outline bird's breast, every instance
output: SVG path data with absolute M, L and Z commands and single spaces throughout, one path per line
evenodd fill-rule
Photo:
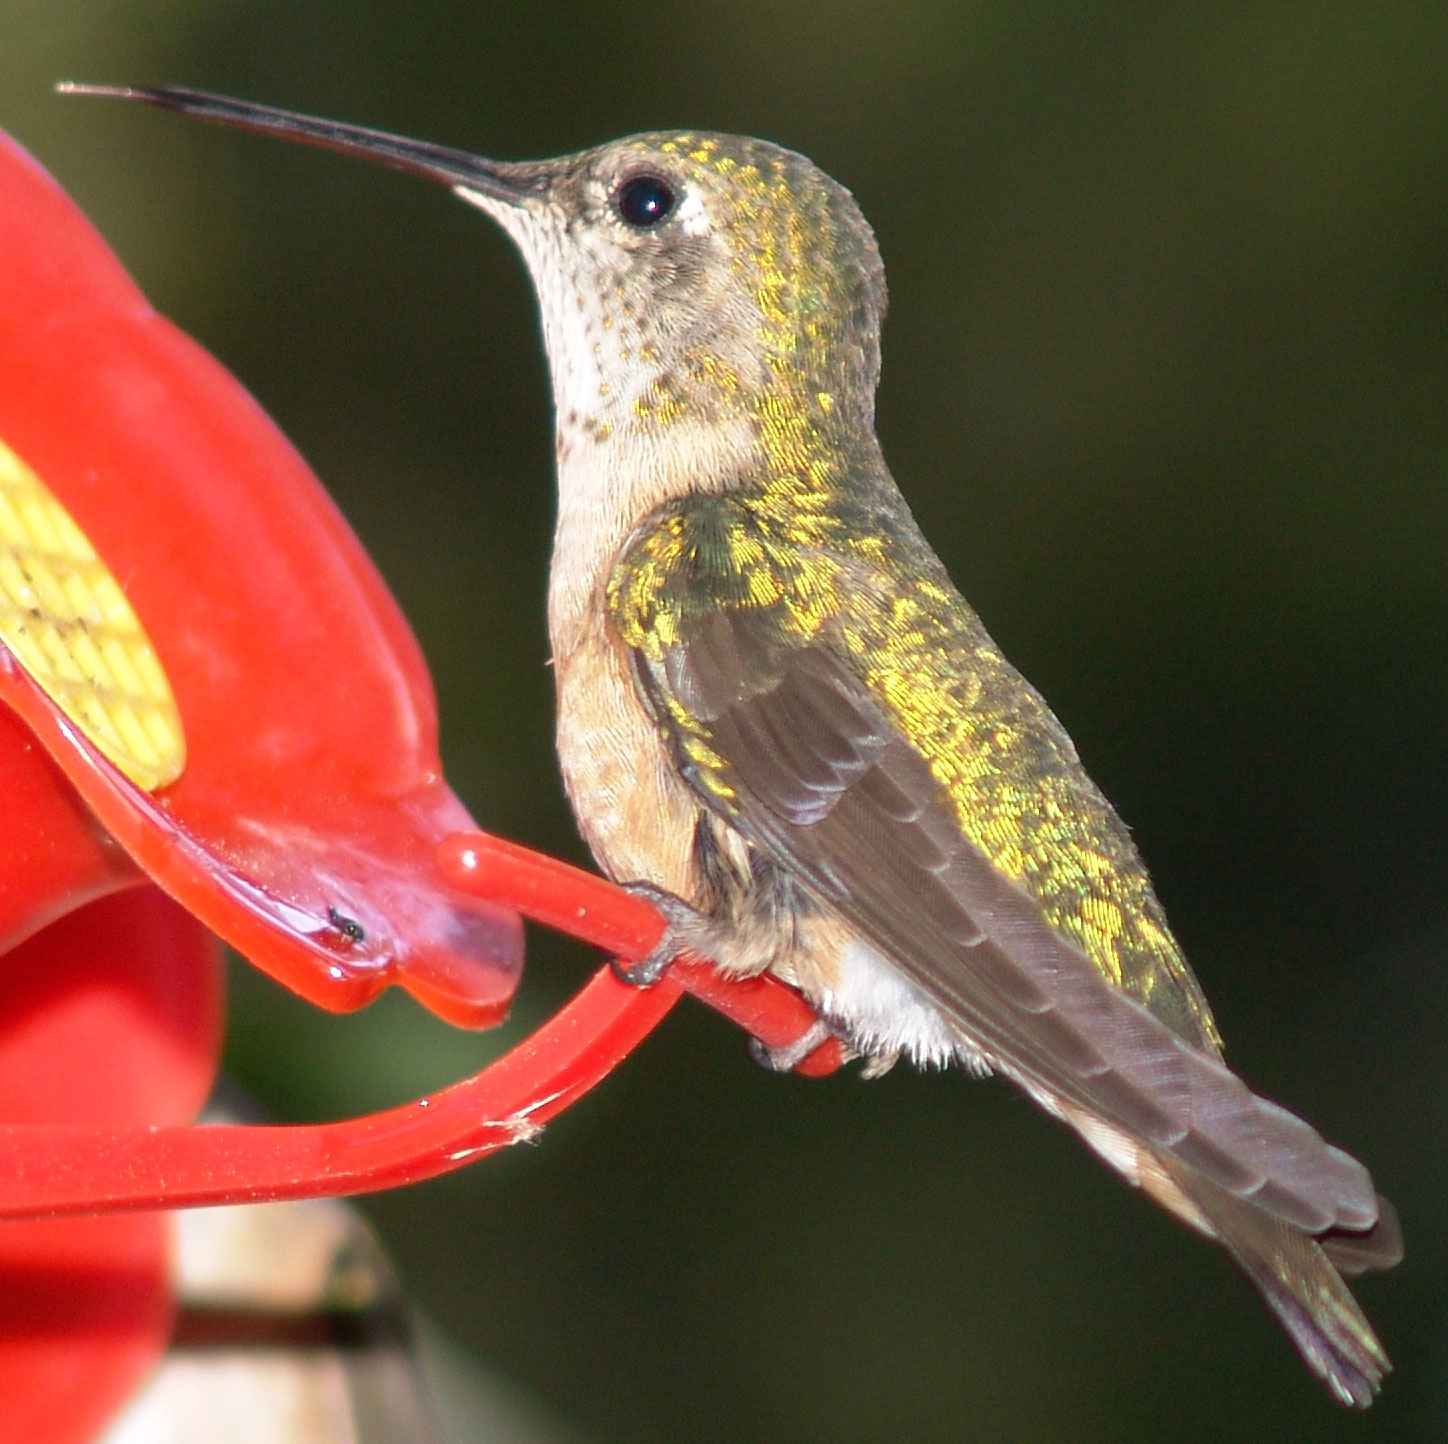
M 701 900 L 693 857 L 693 838 L 700 805 L 680 776 L 663 738 L 637 694 L 625 648 L 608 627 L 599 609 L 567 651 L 554 651 L 557 703 L 557 748 L 565 787 L 582 835 L 603 869 L 618 882 L 649 881 L 697 906 Z

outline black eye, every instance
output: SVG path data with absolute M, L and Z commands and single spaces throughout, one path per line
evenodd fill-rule
M 619 214 L 626 223 L 637 228 L 650 228 L 662 222 L 672 211 L 676 203 L 676 193 L 667 181 L 653 174 L 640 174 L 625 180 L 619 187 L 613 199 Z

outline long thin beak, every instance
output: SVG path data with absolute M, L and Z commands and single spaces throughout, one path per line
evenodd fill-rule
M 459 150 L 370 129 L 179 87 L 133 88 L 62 82 L 55 87 L 59 93 L 131 99 L 205 120 L 345 154 L 353 155 L 516 206 L 544 189 L 545 181 L 535 168 L 490 160 Z

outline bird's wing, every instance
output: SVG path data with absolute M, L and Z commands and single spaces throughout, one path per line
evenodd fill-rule
M 1370 1228 L 1378 1213 L 1367 1170 L 1297 1117 L 1254 1094 L 1213 1055 L 1189 1043 L 1109 979 L 1045 917 L 1040 905 L 965 837 L 948 794 L 922 755 L 892 722 L 824 628 L 807 638 L 792 633 L 744 587 L 733 597 L 671 606 L 662 587 L 643 610 L 616 594 L 614 617 L 632 653 L 639 690 L 675 746 L 681 770 L 704 802 L 851 924 L 930 998 L 1003 1070 L 1061 1100 L 1104 1116 L 1137 1140 L 1199 1171 L 1222 1189 L 1308 1231 Z

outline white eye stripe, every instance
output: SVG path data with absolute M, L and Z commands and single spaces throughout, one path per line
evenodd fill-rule
M 697 190 L 690 189 L 683 191 L 675 211 L 676 222 L 685 233 L 694 236 L 701 236 L 709 234 L 712 228 L 708 212 Z

